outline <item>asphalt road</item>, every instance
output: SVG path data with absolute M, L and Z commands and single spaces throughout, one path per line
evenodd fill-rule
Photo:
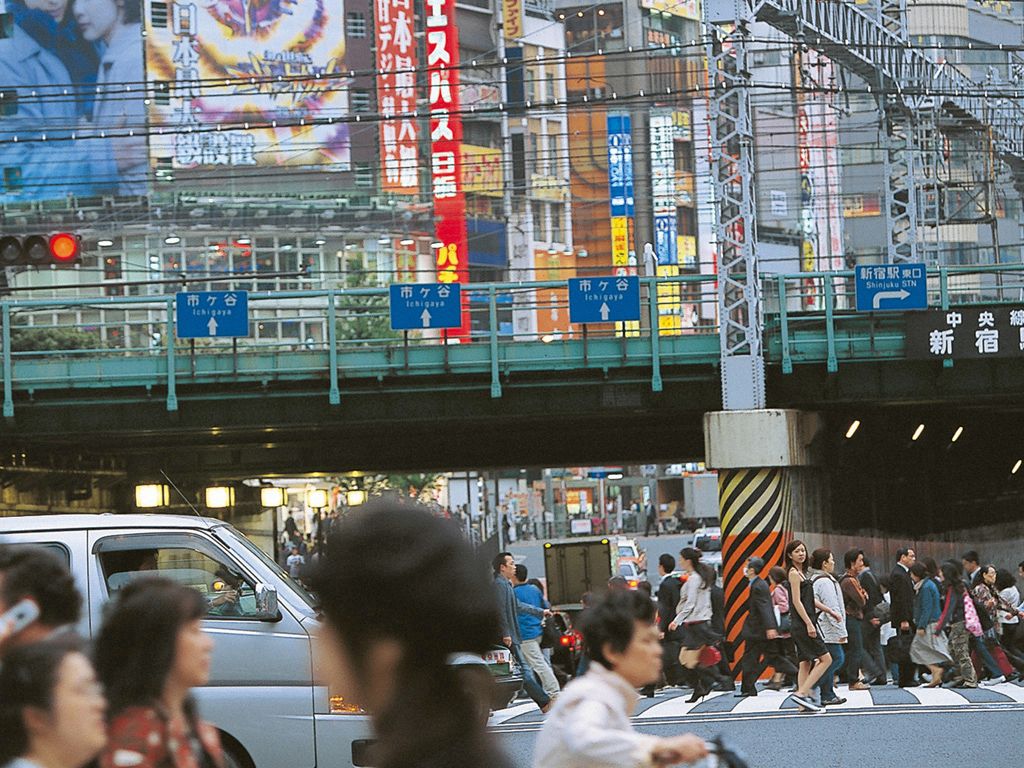
M 791 709 L 743 713 L 706 711 L 715 709 L 714 699 L 708 699 L 703 711 L 659 718 L 655 712 L 679 708 L 673 700 L 679 695 L 659 696 L 660 703 L 640 702 L 649 709 L 634 721 L 639 731 L 662 736 L 691 732 L 706 738 L 722 735 L 730 745 L 743 753 L 751 768 L 775 768 L 780 765 L 827 766 L 831 768 L 867 768 L 896 765 L 917 768 L 967 766 L 971 768 L 1015 768 L 1020 765 L 1024 739 L 1020 728 L 1024 720 L 1024 687 L 1016 690 L 1008 688 L 1001 694 L 1023 701 L 956 702 L 952 690 L 940 695 L 947 704 L 876 705 L 836 708 L 822 714 L 799 714 Z M 515 768 L 530 768 L 541 717 L 532 713 L 493 728 Z M 731 694 L 723 694 L 718 700 L 722 708 L 735 706 Z M 977 698 L 996 699 L 996 695 Z

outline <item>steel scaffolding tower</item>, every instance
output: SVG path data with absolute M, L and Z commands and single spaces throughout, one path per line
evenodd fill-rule
M 848 0 L 704 0 L 704 18 L 712 91 L 709 114 L 717 215 L 716 226 L 720 265 L 719 295 L 724 408 L 728 410 L 763 407 L 765 400 L 763 358 L 761 348 L 762 324 L 757 262 L 750 93 L 752 84 L 747 62 L 751 24 L 762 21 L 813 48 L 864 80 L 876 92 L 886 137 L 887 214 L 889 218 L 888 260 L 904 261 L 920 259 L 917 243 L 919 222 L 917 177 L 920 171 L 914 126 L 925 120 L 931 127 L 927 140 L 942 143 L 938 124 L 966 134 L 988 135 L 993 155 L 1010 167 L 1018 187 L 1024 189 L 1024 110 L 1016 99 L 993 99 L 987 89 L 953 67 L 940 65 L 908 42 L 906 0 L 879 0 L 877 14 L 867 12 Z M 933 197 L 926 212 L 937 215 L 944 204 L 942 187 L 933 172 Z
M 748 65 L 748 42 L 753 15 L 753 0 L 732 0 L 727 3 L 706 2 L 707 50 L 711 83 L 709 118 L 711 133 L 711 161 L 717 211 L 715 231 L 719 257 L 719 312 L 722 371 L 723 406 L 727 411 L 765 408 L 764 362 L 762 347 L 762 318 L 759 274 L 755 250 L 756 228 L 750 69 Z

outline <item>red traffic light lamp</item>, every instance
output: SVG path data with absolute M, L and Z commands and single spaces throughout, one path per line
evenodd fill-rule
M 50 236 L 48 245 L 49 253 L 54 263 L 61 264 L 67 264 L 77 262 L 80 252 L 80 245 L 77 236 L 69 233 L 58 233 Z
M 0 237 L 0 267 L 27 266 L 72 266 L 80 263 L 80 241 L 77 235 L 70 233 L 57 233 L 50 235 L 34 235 L 23 238 L 11 236 Z

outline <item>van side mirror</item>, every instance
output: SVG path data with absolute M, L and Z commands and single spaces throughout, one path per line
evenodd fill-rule
M 276 621 L 281 619 L 278 604 L 278 594 L 276 587 L 263 583 L 258 583 L 255 588 L 256 605 L 258 616 L 261 620 L 268 621 Z

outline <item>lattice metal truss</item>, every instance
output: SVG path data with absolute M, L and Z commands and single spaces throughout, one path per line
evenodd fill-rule
M 747 59 L 754 0 L 718 0 L 704 3 L 707 35 L 707 54 L 712 88 L 709 98 L 712 173 L 717 207 L 715 229 L 719 258 L 719 304 L 723 405 L 726 410 L 760 409 L 765 407 L 765 394 L 760 285 L 755 247 L 756 231 L 754 190 L 753 135 L 751 104 L 751 77 Z
M 992 174 L 968 169 L 967 175 L 950 167 L 947 134 L 951 132 L 967 142 L 993 147 L 1011 167 L 1018 179 L 1024 180 L 1024 130 L 1024 111 L 1007 101 L 997 102 L 984 96 L 984 89 L 954 68 L 940 66 L 909 45 L 906 0 L 879 0 L 875 19 L 849 1 L 761 0 L 757 16 L 780 28 L 792 27 L 806 39 L 877 88 L 880 118 L 884 134 L 887 215 L 888 219 L 887 260 L 936 262 L 941 224 L 987 220 L 992 214 Z M 989 160 L 990 154 L 983 150 L 976 155 Z

